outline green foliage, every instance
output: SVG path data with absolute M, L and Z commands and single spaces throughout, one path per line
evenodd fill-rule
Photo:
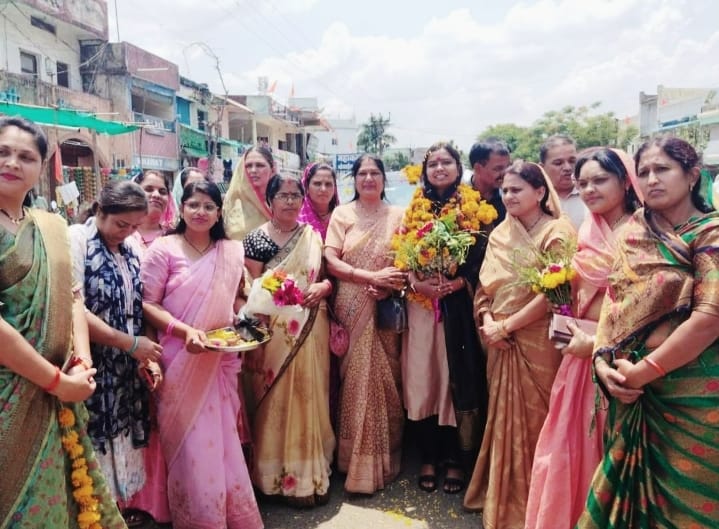
M 513 158 L 539 162 L 539 148 L 546 138 L 555 134 L 565 134 L 575 139 L 578 149 L 596 146 L 608 146 L 626 148 L 639 133 L 635 126 L 622 127 L 614 112 L 596 113 L 602 103 L 596 102 L 588 106 L 567 106 L 561 109 L 547 112 L 530 126 L 526 127 L 513 124 L 500 124 L 490 126 L 478 136 L 479 140 L 495 137 L 505 141 L 511 149 Z
M 405 153 L 401 152 L 396 152 L 385 155 L 383 158 L 386 170 L 391 171 L 398 171 L 410 164 L 410 159 Z
M 371 114 L 369 119 L 366 123 L 362 124 L 357 140 L 358 147 L 365 152 L 371 153 L 382 156 L 385 149 L 396 142 L 396 138 L 387 132 L 391 125 L 390 118 L 383 118 L 382 113 L 377 116 Z

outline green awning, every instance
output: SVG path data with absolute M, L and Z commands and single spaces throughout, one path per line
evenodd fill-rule
M 191 156 L 200 158 L 208 156 L 207 147 L 207 137 L 206 133 L 183 124 L 179 124 L 179 140 L 181 149 Z
M 181 149 L 187 154 L 192 157 L 199 158 L 203 158 L 208 156 L 208 152 L 205 150 L 200 150 L 192 147 L 186 146 L 182 146 Z
M 58 126 L 74 128 L 87 128 L 102 134 L 115 135 L 129 133 L 139 129 L 140 127 L 119 122 L 103 120 L 85 112 L 67 109 L 33 106 L 4 102 L 0 102 L 0 114 L 12 115 L 18 115 L 44 126 Z

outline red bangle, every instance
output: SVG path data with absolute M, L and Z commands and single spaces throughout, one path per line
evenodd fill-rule
M 649 365 L 662 377 L 663 377 L 667 374 L 665 369 L 655 361 L 650 358 L 648 356 L 643 359 Z
M 69 363 L 68 368 L 72 368 L 78 365 L 82 365 L 86 370 L 91 368 L 92 366 L 83 358 L 77 355 L 72 355 Z
M 55 373 L 53 379 L 47 386 L 42 388 L 45 392 L 50 393 L 56 389 L 60 382 L 61 374 L 60 368 L 58 366 L 54 366 L 55 368 Z

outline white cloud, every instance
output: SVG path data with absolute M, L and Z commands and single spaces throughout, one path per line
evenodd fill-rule
M 638 112 L 638 91 L 653 93 L 659 83 L 668 86 L 717 86 L 719 82 L 719 32 L 709 21 L 719 19 L 719 5 L 712 0 L 673 3 L 666 0 L 525 0 L 492 17 L 483 7 L 446 9 L 444 15 L 425 8 L 437 4 L 419 1 L 404 20 L 397 20 L 398 31 L 361 32 L 353 19 L 342 19 L 342 7 L 309 0 L 250 0 L 242 1 L 216 0 L 198 9 L 196 0 L 183 0 L 173 3 L 159 1 L 143 3 L 144 17 L 135 17 L 139 25 L 122 37 L 178 63 L 182 73 L 217 89 L 217 74 L 199 50 L 185 48 L 192 41 L 203 40 L 220 56 L 226 85 L 234 92 L 255 93 L 258 75 L 279 81 L 276 97 L 282 101 L 294 83 L 296 96 L 317 97 L 327 116 L 355 114 L 361 122 L 371 113 L 390 114 L 396 129 L 392 131 L 402 145 L 426 145 L 438 139 L 455 139 L 463 147 L 469 146 L 478 133 L 493 123 L 529 124 L 548 110 L 603 101 L 602 111 L 615 110 L 619 116 Z M 365 0 L 365 9 L 381 11 L 381 3 Z M 325 22 L 317 25 L 307 14 L 321 13 Z M 292 31 L 294 20 L 305 21 Z M 171 9 L 171 19 L 161 15 Z M 334 23 L 325 21 L 334 14 Z

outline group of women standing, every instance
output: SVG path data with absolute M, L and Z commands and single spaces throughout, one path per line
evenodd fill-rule
M 393 236 L 406 229 L 411 213 L 386 202 L 383 161 L 363 154 L 352 167 L 356 195 L 340 206 L 334 170 L 321 164 L 309 167 L 302 180 L 276 174 L 271 152 L 260 146 L 246 152 L 223 201 L 217 186 L 199 177 L 182 188 L 177 224 L 172 223 L 170 184 L 159 173 L 147 172 L 136 182 L 111 182 L 101 193 L 92 219 L 67 231 L 59 217 L 25 207 L 27 192 L 37 184 L 47 156 L 47 142 L 38 127 L 19 118 L 1 118 L 0 127 L 0 335 L 6 345 L 0 352 L 0 464 L 8 477 L 0 487 L 0 527 L 124 527 L 137 508 L 176 528 L 262 527 L 254 490 L 302 508 L 326 503 L 333 457 L 350 493 L 372 494 L 399 474 L 405 417 L 415 426 L 422 459 L 418 487 L 430 493 L 439 487 L 439 469 L 444 469 L 443 492 L 463 492 L 465 508 L 482 511 L 484 528 L 712 527 L 719 512 L 719 360 L 717 356 L 719 217 L 701 193 L 698 155 L 684 140 L 661 137 L 642 146 L 632 161 L 624 152 L 600 147 L 581 153 L 575 170 L 576 186 L 590 213 L 579 230 L 572 288 L 574 316 L 599 322 L 595 337 L 570 324 L 574 337 L 561 351 L 547 336 L 553 306 L 519 279 L 518 262 L 531 267 L 533 254 L 562 248 L 575 234 L 541 165 L 517 162 L 507 171 L 501 188 L 507 218 L 485 221 L 463 265 L 434 277 L 396 267 L 390 249 Z M 273 268 L 292 274 L 305 296 L 296 316 L 267 316 L 273 337 L 261 349 L 241 356 L 209 352 L 205 331 L 232 324 L 242 311 L 252 281 Z M 426 152 L 417 200 L 428 200 L 427 222 L 450 213 L 465 219 L 477 213 L 479 194 L 461 181 L 461 156 L 450 144 L 437 143 Z M 409 329 L 401 336 L 377 326 L 377 300 L 408 290 Z M 91 490 L 95 508 L 77 501 L 71 474 L 80 452 L 88 469 L 77 481 Z M 350 343 L 343 356 L 330 356 L 330 320 L 346 328 Z

